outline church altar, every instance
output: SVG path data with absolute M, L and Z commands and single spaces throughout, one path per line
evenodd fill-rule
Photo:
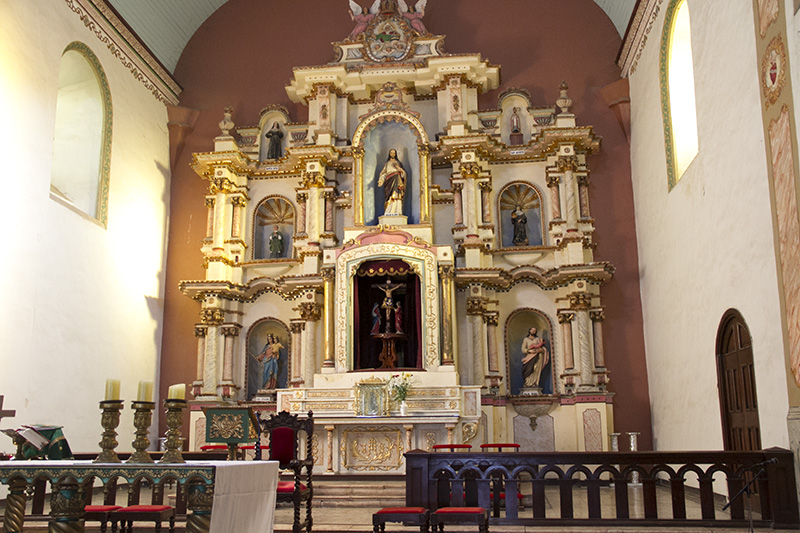
M 548 89 L 554 101 L 535 104 L 528 90 L 511 87 L 500 90 L 495 108 L 481 109 L 478 96 L 501 88 L 500 68 L 479 54 L 445 54 L 444 36 L 432 34 L 424 24 L 424 1 L 416 11 L 401 0 L 377 0 L 370 8 L 350 3 L 355 26 L 349 36 L 334 45 L 334 60 L 325 65 L 294 68 L 285 91 L 291 100 L 308 107 L 308 121 L 297 121 L 283 105 L 267 104 L 254 125 L 236 126 L 234 108 L 226 108 L 212 152 L 193 154 L 193 169 L 208 183 L 206 237 L 202 245 L 206 279 L 181 281 L 180 290 L 199 303 L 196 380 L 192 383 L 191 450 L 205 442 L 202 407 L 233 400 L 265 413 L 283 409 L 299 415 L 313 409 L 316 426 L 313 447 L 317 472 L 403 472 L 402 452 L 447 443 L 519 442 L 524 451 L 607 451 L 614 422 L 603 345 L 601 286 L 615 274 L 612 264 L 595 260 L 589 188 L 589 157 L 600 152 L 601 140 L 590 126 L 578 125 L 566 84 Z M 390 380 L 402 372 L 411 378 L 403 417 L 399 400 L 390 392 Z
M 27 488 L 38 479 L 45 479 L 53 485 L 50 531 L 81 532 L 85 530 L 83 521 L 85 496 L 82 486 L 87 479 L 99 479 L 104 486 L 112 479 L 130 484 L 140 477 L 157 484 L 164 480 L 173 480 L 186 488 L 190 513 L 187 517 L 187 529 L 200 532 L 219 533 L 233 531 L 272 531 L 278 476 L 278 463 L 274 461 L 241 462 L 231 461 L 197 461 L 163 464 L 96 463 L 89 461 L 47 461 L 0 461 L 0 482 L 9 486 L 4 515 L 4 526 L 9 533 L 23 531 Z

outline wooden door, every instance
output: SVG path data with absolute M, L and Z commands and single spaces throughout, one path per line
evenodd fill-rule
M 751 338 L 746 323 L 738 311 L 730 310 L 724 316 L 718 332 L 717 343 L 718 378 L 725 450 L 736 451 L 761 450 L 760 432 Z

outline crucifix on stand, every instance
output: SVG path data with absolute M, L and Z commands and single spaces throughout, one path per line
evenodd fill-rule
M 375 308 L 376 320 L 371 333 L 371 337 L 382 339 L 382 348 L 379 358 L 382 368 L 392 369 L 396 367 L 397 360 L 396 341 L 407 336 L 402 330 L 402 324 L 401 303 L 394 300 L 393 293 L 401 294 L 405 288 L 403 284 L 393 284 L 389 278 L 386 283 L 373 285 L 384 292 L 385 296 L 380 306 L 376 305 L 383 313 L 385 318 L 383 328 L 380 327 L 380 318 L 379 311 Z

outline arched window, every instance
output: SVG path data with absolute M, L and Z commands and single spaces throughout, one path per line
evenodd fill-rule
M 698 137 L 689 9 L 687 0 L 671 0 L 667 10 L 662 38 L 660 65 L 661 79 L 662 111 L 664 125 L 669 189 L 673 188 L 698 153 Z
M 111 97 L 105 74 L 96 56 L 84 43 L 73 42 L 66 48 L 61 60 L 55 122 L 51 179 L 51 193 L 71 206 L 106 225 L 107 215 L 112 118 Z

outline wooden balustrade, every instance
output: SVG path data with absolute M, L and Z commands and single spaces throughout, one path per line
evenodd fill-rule
M 723 513 L 721 503 L 735 495 L 756 475 L 752 504 L 754 526 L 761 527 L 797 529 L 800 523 L 792 452 L 773 448 L 756 452 L 610 452 L 593 453 L 571 452 L 537 453 L 504 452 L 492 453 L 429 453 L 418 450 L 406 453 L 406 506 L 433 509 L 448 506 L 479 506 L 491 510 L 490 524 L 537 526 L 542 525 L 639 526 L 746 527 L 749 523 L 747 495 L 742 495 L 732 501 L 728 510 Z M 531 505 L 521 510 L 517 498 L 503 496 L 520 492 Z M 632 483 L 636 472 L 641 483 Z

